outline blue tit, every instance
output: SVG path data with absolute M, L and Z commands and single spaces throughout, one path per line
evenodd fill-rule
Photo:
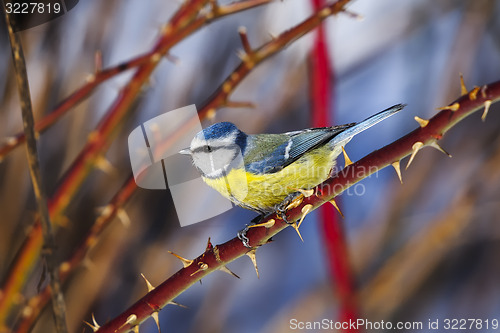
M 329 127 L 307 129 L 279 134 L 247 134 L 238 129 L 234 124 L 227 122 L 216 123 L 200 132 L 194 137 L 189 147 L 179 152 L 191 156 L 193 164 L 200 173 L 204 182 L 237 205 L 264 214 L 272 212 L 288 196 L 300 189 L 311 189 L 328 178 L 335 165 L 335 160 L 352 137 L 403 109 L 405 105 L 398 104 L 376 114 L 361 122 Z

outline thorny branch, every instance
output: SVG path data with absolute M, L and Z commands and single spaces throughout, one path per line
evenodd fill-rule
M 100 61 L 96 61 L 96 65 L 95 72 L 87 77 L 87 82 L 62 101 L 48 114 L 35 124 L 35 128 L 36 132 L 42 133 L 59 120 L 64 115 L 90 95 L 99 85 L 115 76 L 124 72 L 144 65 L 153 61 L 153 58 L 157 57 L 159 52 L 153 50 L 123 63 L 104 69 L 101 68 Z M 247 0 L 222 6 L 215 6 L 212 12 L 200 16 L 190 24 L 179 30 L 177 35 L 179 42 L 202 27 L 216 20 L 235 13 L 266 4 L 273 0 Z M 6 140 L 0 147 L 0 161 L 13 150 L 23 144 L 26 140 L 24 133 L 17 133 Z M 96 60 L 100 59 L 97 55 L 101 53 L 96 53 Z M 167 58 L 170 56 L 166 54 Z
M 34 128 L 34 120 L 29 85 L 26 68 L 24 54 L 19 36 L 14 31 L 11 23 L 10 16 L 7 12 L 5 5 L 2 1 L 11 48 L 13 61 L 16 73 L 16 77 L 20 100 L 24 131 L 26 139 L 26 145 L 27 157 L 31 179 L 39 213 L 39 218 L 42 229 L 43 236 L 44 250 L 42 254 L 45 260 L 48 273 L 50 279 L 51 295 L 56 325 L 56 332 L 63 333 L 67 332 L 65 304 L 59 279 L 58 268 L 58 261 L 56 255 L 56 245 L 54 237 L 53 230 L 49 215 L 46 197 L 42 182 L 38 155 L 36 134 Z
M 330 202 L 348 188 L 380 169 L 392 164 L 400 177 L 400 160 L 406 156 L 411 155 L 407 168 L 421 147 L 429 146 L 442 150 L 436 141 L 442 138 L 444 134 L 462 119 L 484 107 L 483 120 L 491 104 L 500 100 L 500 80 L 491 84 L 475 88 L 444 108 L 430 120 L 416 119 L 420 127 L 394 142 L 368 155 L 356 162 L 347 166 L 342 170 L 315 188 L 313 193 L 307 197 L 303 196 L 291 203 L 286 215 L 287 221 L 299 221 L 292 225 L 297 231 L 307 214 L 325 203 Z M 192 260 L 182 259 L 185 266 L 156 288 L 151 289 L 148 293 L 120 315 L 102 327 L 95 326 L 95 332 L 124 332 L 136 328 L 142 322 L 151 316 L 157 316 L 157 312 L 192 285 L 215 270 L 223 270 L 228 263 L 244 255 L 248 255 L 254 263 L 256 270 L 255 255 L 256 249 L 265 244 L 275 235 L 290 225 L 276 214 L 271 214 L 261 221 L 262 227 L 251 228 L 246 235 L 252 248 L 248 248 L 236 237 L 223 244 L 213 246 L 209 240 L 204 253 Z
M 343 7 L 350 0 L 344 0 L 325 7 L 297 26 L 283 33 L 254 51 L 252 51 L 248 42 L 247 53 L 241 54 L 242 62 L 227 78 L 220 86 L 201 110 L 198 117 L 202 118 L 214 116 L 216 109 L 226 106 L 239 107 L 248 107 L 250 103 L 234 102 L 228 101 L 228 97 L 250 72 L 254 67 L 275 54 L 300 37 L 317 26 L 321 21 L 330 15 L 343 11 Z M 115 197 L 112 202 L 104 210 L 96 223 L 100 226 L 93 229 L 84 244 L 71 259 L 63 264 L 60 269 L 63 280 L 73 270 L 89 248 L 88 244 L 94 241 L 101 230 L 112 221 L 121 209 L 120 207 L 127 201 L 136 188 L 132 175 Z M 26 317 L 21 325 L 20 332 L 26 331 L 47 299 L 47 292 L 45 291 L 29 302 L 31 316 Z M 259 0 L 237 3 L 231 5 L 216 7 L 213 12 L 225 15 L 236 11 L 250 8 L 249 3 L 259 5 L 268 1 Z M 171 138 L 165 141 L 160 149 L 171 144 L 176 136 L 175 132 Z M 177 130 L 181 132 L 188 126 L 199 119 L 193 119 Z M 246 33 L 240 30 L 242 41 L 246 39 Z M 251 59 L 251 63 L 247 62 Z
M 147 80 L 163 56 L 167 55 L 170 48 L 204 25 L 224 16 L 264 4 L 271 0 L 250 0 L 222 6 L 218 6 L 214 1 L 204 0 L 192 0 L 184 3 L 166 25 L 162 28 L 160 37 L 150 53 L 134 60 L 125 69 L 120 65 L 111 69 L 104 75 L 98 70 L 94 78 L 100 77 L 100 83 L 123 70 L 138 66 L 136 73 L 126 86 L 122 90 L 110 109 L 94 131 L 90 135 L 87 143 L 64 176 L 55 194 L 48 203 L 49 214 L 56 225 L 58 220 L 62 218 L 65 209 L 90 172 L 99 164 L 105 151 L 116 133 L 117 126 L 125 117 L 142 86 Z M 4 285 L 3 294 L 0 300 L 0 326 L 4 323 L 9 312 L 15 303 L 15 295 L 19 294 L 24 286 L 38 258 L 38 254 L 42 246 L 42 232 L 40 222 L 37 220 L 22 247 L 11 269 Z M 50 125 L 65 112 L 91 93 L 97 85 L 91 81 L 69 97 L 53 112 L 54 116 L 45 125 Z M 201 10 L 210 2 L 212 10 L 200 15 Z M 13 146 L 17 144 L 16 138 L 8 141 L 8 145 Z

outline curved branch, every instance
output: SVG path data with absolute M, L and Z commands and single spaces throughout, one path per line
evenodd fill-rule
M 345 168 L 316 187 L 313 195 L 303 199 L 293 208 L 288 211 L 286 215 L 288 221 L 297 221 L 311 211 L 328 202 L 351 186 L 375 172 L 402 159 L 411 154 L 416 154 L 415 143 L 420 142 L 424 145 L 435 146 L 436 141 L 442 138 L 445 133 L 461 120 L 483 107 L 487 107 L 500 99 L 500 80 L 480 88 L 476 88 L 459 98 L 433 117 L 428 122 L 396 141 L 380 149 L 375 151 Z M 176 297 L 192 285 L 215 270 L 222 269 L 230 262 L 244 255 L 252 253 L 259 247 L 267 243 L 271 238 L 291 224 L 285 222 L 277 214 L 271 214 L 261 221 L 264 226 L 249 229 L 247 235 L 251 249 L 244 246 L 240 240 L 236 237 L 223 244 L 214 246 L 209 242 L 203 254 L 191 261 L 187 267 L 181 269 L 160 285 L 151 291 L 116 318 L 97 330 L 97 332 L 125 332 L 133 328 L 171 302 Z
M 152 62 L 154 58 L 158 56 L 158 51 L 155 49 L 151 51 L 120 64 L 101 70 L 98 65 L 94 74 L 89 75 L 87 82 L 62 101 L 48 114 L 35 124 L 35 130 L 41 134 L 45 131 L 69 111 L 92 94 L 99 85 L 115 76 L 124 72 L 144 65 Z M 246 0 L 218 7 L 213 12 L 206 15 L 199 16 L 195 21 L 181 29 L 176 33 L 177 43 L 202 27 L 213 21 L 238 12 L 266 4 L 273 0 Z M 26 139 L 24 133 L 20 132 L 12 136 L 4 143 L 0 147 L 0 161 L 13 150 L 23 144 Z

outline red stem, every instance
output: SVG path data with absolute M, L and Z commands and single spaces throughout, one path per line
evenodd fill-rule
M 323 205 L 320 209 L 321 230 L 325 247 L 325 256 L 328 263 L 329 271 L 332 281 L 332 285 L 335 290 L 340 303 L 339 320 L 343 322 L 357 319 L 357 314 L 354 298 L 355 291 L 344 232 L 339 216 L 332 205 Z M 325 30 L 323 24 L 318 27 L 311 57 L 311 76 L 310 89 L 313 126 L 318 127 L 328 126 L 333 122 L 330 116 L 333 112 L 331 102 L 332 93 L 334 84 L 330 79 L 333 75 L 333 68 L 329 62 Z M 323 5 L 323 0 L 312 0 L 313 10 L 316 11 Z M 356 332 L 359 330 L 349 330 L 346 332 Z

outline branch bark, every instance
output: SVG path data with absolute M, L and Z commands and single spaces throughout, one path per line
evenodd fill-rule
M 5 15 L 6 22 L 12 53 L 13 64 L 15 68 L 17 85 L 19 93 L 23 123 L 24 132 L 26 139 L 26 147 L 27 157 L 31 179 L 39 213 L 39 218 L 42 229 L 43 239 L 43 249 L 42 254 L 45 260 L 46 268 L 49 276 L 51 291 L 52 307 L 54 312 L 56 331 L 59 333 L 64 333 L 68 332 L 66 322 L 66 309 L 59 277 L 58 266 L 59 266 L 56 253 L 56 245 L 52 226 L 48 210 L 47 200 L 43 186 L 40 170 L 36 136 L 34 128 L 34 121 L 29 84 L 27 74 L 23 49 L 18 34 L 14 32 L 10 19 L 10 15 L 6 9 L 3 0 L 2 5 Z M 41 278 L 45 279 L 45 273 Z

